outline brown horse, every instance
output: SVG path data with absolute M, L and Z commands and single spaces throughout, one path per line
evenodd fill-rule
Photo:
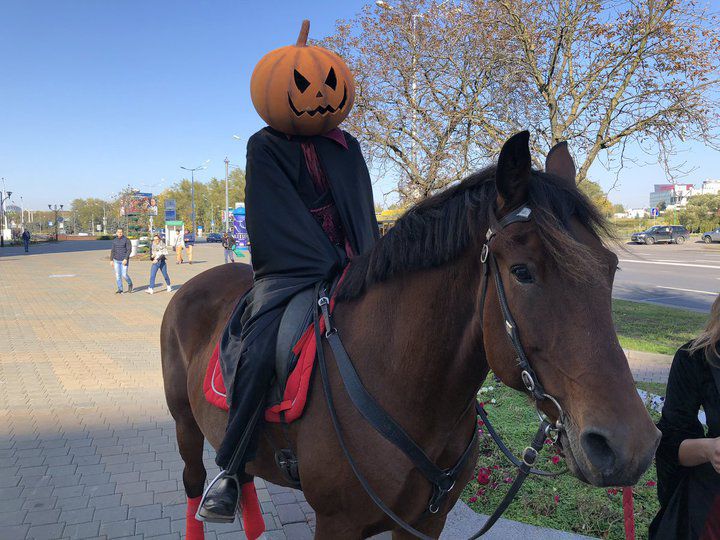
M 524 391 L 513 348 L 506 334 L 495 285 L 490 281 L 484 308 L 480 314 L 481 253 L 492 207 L 498 219 L 523 203 L 532 209 L 531 219 L 498 232 L 493 249 L 523 347 L 546 392 L 558 400 L 565 412 L 565 430 L 560 439 L 572 474 L 594 486 L 633 485 L 650 464 L 659 436 L 636 392 L 628 364 L 616 337 L 611 314 L 611 290 L 618 257 L 603 245 L 606 224 L 588 200 L 575 188 L 575 167 L 564 145 L 548 157 L 545 172 L 531 170 L 527 137 L 512 137 L 504 146 L 498 166 L 480 172 L 409 210 L 368 254 L 354 259 L 339 294 L 334 314 L 336 325 L 365 387 L 440 467 L 453 467 L 467 445 L 477 422 L 472 402 L 490 367 L 508 386 Z M 253 284 L 250 266 L 232 264 L 215 267 L 193 278 L 176 294 L 165 312 L 161 336 L 163 374 L 168 405 L 177 425 L 177 437 L 184 464 L 183 480 L 188 497 L 201 495 L 206 477 L 201 454 L 205 437 L 217 449 L 225 432 L 226 414 L 206 402 L 201 388 L 208 361 L 237 298 Z M 266 424 L 255 461 L 248 463 L 247 472 L 275 483 L 287 485 L 274 462 L 274 448 L 287 447 L 286 436 L 296 451 L 304 494 L 317 515 L 316 539 L 356 539 L 392 529 L 397 539 L 409 536 L 374 506 L 351 471 L 332 428 L 319 377 L 314 377 L 304 415 L 285 431 L 277 424 Z M 333 397 L 349 450 L 370 483 L 392 511 L 428 535 L 438 537 L 453 505 L 472 476 L 477 454 L 470 460 L 438 513 L 427 516 L 426 510 L 432 488 L 401 452 L 373 430 L 354 408 L 344 390 L 329 347 L 325 346 Z M 552 419 L 555 409 L 542 407 Z

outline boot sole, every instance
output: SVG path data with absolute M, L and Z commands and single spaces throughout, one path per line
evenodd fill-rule
M 195 518 L 199 521 L 213 523 L 233 523 L 235 520 L 235 514 L 231 517 L 226 515 L 216 514 L 201 507 L 197 511 Z

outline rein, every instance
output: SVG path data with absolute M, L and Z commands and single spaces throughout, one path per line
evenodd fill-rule
M 489 212 L 490 223 L 481 255 L 483 269 L 480 314 L 483 313 L 490 275 L 494 280 L 507 334 L 515 350 L 523 384 L 528 392 L 534 399 L 540 425 L 529 447 L 525 448 L 521 460 L 513 455 L 493 428 L 481 404 L 476 402 L 476 412 L 480 416 L 497 445 L 514 465 L 518 467 L 518 475 L 501 503 L 479 531 L 468 540 L 474 540 L 485 534 L 503 514 L 514 498 L 528 475 L 555 476 L 559 474 L 542 471 L 533 468 L 546 438 L 551 437 L 555 442 L 563 430 L 564 412 L 556 399 L 545 392 L 530 364 L 520 341 L 516 325 L 509 308 L 504 287 L 496 259 L 492 251 L 492 243 L 497 233 L 511 224 L 530 221 L 531 209 L 523 205 L 498 221 L 493 210 Z M 445 499 L 455 486 L 457 477 L 464 468 L 476 445 L 478 432 L 475 426 L 470 442 L 456 464 L 448 469 L 440 469 L 389 414 L 384 411 L 363 385 L 342 343 L 337 329 L 333 326 L 329 306 L 330 302 L 324 286 L 321 282 L 316 288 L 316 294 L 325 329 L 324 336 L 330 345 L 344 386 L 354 406 L 375 430 L 402 451 L 434 488 L 426 511 L 421 517 L 438 512 Z M 346 444 L 334 404 L 322 342 L 320 313 L 315 309 L 313 315 L 318 360 L 322 383 L 332 423 L 342 450 L 360 484 L 379 509 L 407 532 L 423 540 L 432 540 L 394 513 L 375 492 L 359 469 Z M 558 410 L 558 419 L 552 424 L 539 407 L 539 402 L 548 399 Z

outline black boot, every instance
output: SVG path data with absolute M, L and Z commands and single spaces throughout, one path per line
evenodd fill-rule
M 219 523 L 234 523 L 238 502 L 239 493 L 237 479 L 224 472 L 219 479 L 209 488 L 196 515 L 203 521 Z

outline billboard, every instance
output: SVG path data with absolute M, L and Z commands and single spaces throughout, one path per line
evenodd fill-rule
M 158 213 L 157 202 L 151 193 L 145 193 L 135 192 L 126 200 L 127 208 L 125 205 L 121 206 L 121 215 L 135 215 L 142 214 L 156 216 Z
M 165 221 L 176 221 L 176 199 L 168 199 L 164 201 Z

